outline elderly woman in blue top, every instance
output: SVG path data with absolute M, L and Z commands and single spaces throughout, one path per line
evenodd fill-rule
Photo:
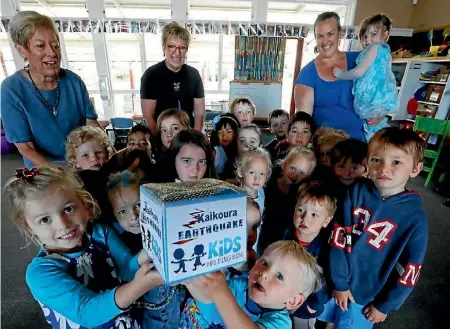
M 98 125 L 96 113 L 90 101 L 86 87 L 80 77 L 70 71 L 60 68 L 61 54 L 58 32 L 52 20 L 48 17 L 33 11 L 25 11 L 17 13 L 11 20 L 10 25 L 11 37 L 19 54 L 27 61 L 28 65 L 3 81 L 1 88 L 1 116 L 8 141 L 15 144 L 22 155 L 26 166 L 48 165 L 52 162 L 64 161 L 65 155 L 65 143 L 67 135 L 74 129 L 87 124 Z
M 339 43 L 339 34 L 341 30 L 340 19 L 336 13 L 332 12 L 324 12 L 317 17 L 314 26 L 314 30 L 318 55 L 315 59 L 306 65 L 301 71 L 295 82 L 294 94 L 295 106 L 297 111 L 303 111 L 311 114 L 318 127 L 325 126 L 344 130 L 352 137 L 357 139 L 364 140 L 363 127 L 363 121 L 355 112 L 353 107 L 352 82 L 347 80 L 336 80 L 333 74 L 333 68 L 338 67 L 347 70 L 353 69 L 356 65 L 355 61 L 358 55 L 358 52 L 343 52 L 338 49 Z

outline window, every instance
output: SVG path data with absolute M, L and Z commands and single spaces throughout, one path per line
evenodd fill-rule
M 108 50 L 108 58 L 110 66 L 112 90 L 130 90 L 139 89 L 142 75 L 141 60 L 140 52 L 139 35 L 135 34 L 119 33 L 120 34 L 106 33 L 106 39 Z
M 137 93 L 115 93 L 114 96 L 115 112 L 115 116 L 124 117 L 131 117 L 136 114 L 142 114 L 140 99 L 140 95 L 138 91 Z
M 90 99 L 95 109 L 98 116 L 98 119 L 101 120 L 105 119 L 104 111 L 103 106 L 103 102 L 101 98 L 99 93 L 95 93 L 91 92 L 89 96 Z
M 0 33 L 0 66 L 1 64 L 0 71 L 0 82 L 4 80 L 7 77 L 15 73 L 16 71 L 16 67 L 14 62 L 12 53 L 6 33 Z
M 288 39 L 286 43 L 284 66 L 282 85 L 282 97 L 281 108 L 285 109 L 285 110 L 289 111 L 290 107 L 291 99 L 293 91 L 293 84 L 297 76 L 294 76 L 296 55 L 298 42 L 296 39 Z
M 289 2 L 269 1 L 268 6 L 267 21 L 271 22 L 289 24 L 304 24 L 313 25 L 318 15 L 326 11 L 335 11 L 341 18 L 341 22 L 343 22 L 343 16 L 346 9 L 346 5 L 340 5 L 338 0 L 336 5 L 324 4 L 306 4 Z
M 315 38 L 314 36 L 314 32 L 310 30 L 307 36 L 304 41 L 302 58 L 301 67 L 302 68 L 316 57 L 317 55 L 314 51 L 316 44 Z
M 89 33 L 64 33 L 64 37 L 66 48 L 66 52 L 68 60 L 69 69 L 79 75 L 86 85 L 88 90 L 99 90 L 97 69 L 96 65 L 92 39 L 92 35 Z
M 163 51 L 162 47 L 161 38 L 161 34 L 154 34 L 146 33 L 144 34 L 145 38 L 145 49 L 147 65 L 146 66 L 147 68 L 156 64 L 164 59 Z
M 227 91 L 230 89 L 230 83 L 234 78 L 234 72 L 235 50 L 235 36 L 225 35 L 223 37 L 223 46 L 222 50 L 223 54 L 222 65 L 222 90 Z
M 36 11 L 44 15 L 52 17 L 57 17 L 72 18 L 70 17 L 79 18 L 88 18 L 88 12 L 83 3 L 74 3 L 70 2 L 70 4 L 63 3 L 59 3 L 48 7 L 40 5 L 35 1 L 28 2 L 20 1 L 20 11 L 26 11 L 30 10 L 32 11 Z
M 170 1 L 167 1 L 167 4 L 156 5 L 152 6 L 148 4 L 153 1 L 143 1 L 138 4 L 127 4 L 123 1 L 121 1 L 121 6 L 120 10 L 114 5 L 105 4 L 105 13 L 106 17 L 111 18 L 116 18 L 120 17 L 138 19 L 171 19 L 171 14 Z
M 205 90 L 219 90 L 219 62 L 218 64 L 219 56 L 219 35 L 192 35 L 191 41 L 187 55 L 187 64 L 188 64 L 196 68 L 199 72 L 201 76 Z

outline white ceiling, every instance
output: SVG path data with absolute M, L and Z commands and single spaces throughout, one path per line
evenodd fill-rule
M 142 19 L 149 18 L 169 19 L 171 0 L 105 0 L 105 7 L 108 17 L 121 17 Z M 299 15 L 315 16 L 324 11 L 335 11 L 342 17 L 345 12 L 345 8 L 342 4 L 344 0 L 269 0 L 268 7 L 268 12 L 273 22 L 273 15 L 279 14 L 292 15 L 296 17 Z M 224 11 L 224 17 L 214 15 L 215 19 L 234 20 L 249 20 L 250 16 L 246 16 L 245 11 L 250 15 L 251 5 L 251 1 L 219 0 L 190 0 L 190 4 L 193 16 L 195 11 L 202 12 L 201 17 L 203 20 L 205 15 L 209 17 L 208 12 L 212 10 L 217 12 Z M 57 17 L 68 17 L 87 18 L 87 13 L 85 7 L 86 0 L 20 0 L 22 9 L 27 10 L 36 10 L 42 13 Z M 242 15 L 236 18 L 239 11 Z M 196 19 L 200 19 L 197 14 Z
M 307 0 L 303 2 L 300 0 L 282 1 L 277 0 L 269 2 L 268 6 L 270 10 L 296 11 L 301 10 L 314 11 L 323 11 L 325 8 L 330 9 L 333 7 L 341 7 L 328 4 L 332 2 L 342 3 L 342 0 L 328 0 L 326 4 L 321 4 L 319 0 L 315 1 Z M 251 1 L 219 0 L 190 0 L 191 7 L 227 8 L 234 8 L 251 9 Z M 170 6 L 172 0 L 105 0 L 105 6 L 115 6 L 114 2 L 118 3 L 122 6 L 130 8 L 131 7 L 163 7 Z M 36 0 L 20 0 L 20 4 L 37 5 L 47 3 L 49 7 L 56 6 L 62 6 L 66 7 L 71 5 L 80 6 L 85 4 L 86 0 L 48 0 L 44 1 Z

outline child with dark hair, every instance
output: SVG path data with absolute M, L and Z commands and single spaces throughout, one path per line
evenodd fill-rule
M 359 178 L 367 175 L 367 154 L 368 146 L 366 142 L 351 138 L 340 142 L 335 145 L 331 152 L 331 173 L 323 177 L 319 177 L 319 173 L 313 174 L 313 178 L 321 180 L 328 184 L 334 191 L 340 203 L 344 198 L 350 185 L 351 185 Z M 322 171 L 321 174 L 329 172 Z
M 276 154 L 275 153 L 275 148 L 278 143 L 286 139 L 288 131 L 289 119 L 289 114 L 286 110 L 280 109 L 275 109 L 269 113 L 268 123 L 271 133 L 275 135 L 275 138 L 267 144 L 266 143 L 265 148 L 270 154 L 272 159 L 274 159 Z
M 215 125 L 210 138 L 211 144 L 214 148 L 214 165 L 218 176 L 223 179 L 230 178 L 232 177 L 224 177 L 224 173 L 229 171 L 231 175 L 232 173 L 233 164 L 238 153 L 237 146 L 237 138 L 240 125 L 238 121 L 232 113 L 220 115 L 218 122 Z
M 127 149 L 138 149 L 147 152 L 149 157 L 152 157 L 154 152 L 157 150 L 156 145 L 156 141 L 154 140 L 150 130 L 145 126 L 140 124 L 136 124 L 138 125 L 133 126 L 128 134 L 127 139 Z
M 172 167 L 168 170 L 172 175 L 172 181 L 197 181 L 203 178 L 216 178 L 215 169 L 213 161 L 212 152 L 210 145 L 206 137 L 202 133 L 190 128 L 183 130 L 177 134 L 170 145 L 169 154 L 171 159 Z
M 288 127 L 287 139 L 280 142 L 278 144 L 276 147 L 276 160 L 284 158 L 292 147 L 308 147 L 312 140 L 312 136 L 315 132 L 316 126 L 310 114 L 300 111 L 293 115 L 290 119 Z
M 154 182 L 154 178 L 156 174 L 154 165 L 148 156 L 148 153 L 145 151 L 137 149 L 130 149 L 126 148 L 114 154 L 110 160 L 107 166 L 108 173 L 113 173 L 120 172 L 126 170 L 130 171 L 135 172 L 139 175 L 141 184 L 149 183 Z
M 368 144 L 359 140 L 351 138 L 340 142 L 336 144 L 332 151 L 331 158 L 331 164 L 335 175 L 343 185 L 348 186 L 355 182 L 355 178 L 362 177 L 367 173 L 367 158 Z

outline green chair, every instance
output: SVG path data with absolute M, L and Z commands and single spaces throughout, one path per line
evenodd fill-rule
M 441 136 L 441 140 L 438 146 L 437 150 L 432 150 L 426 149 L 424 155 L 425 159 L 431 159 L 431 166 L 423 166 L 422 170 L 428 173 L 424 186 L 426 189 L 430 182 L 435 169 L 438 163 L 439 157 L 445 143 L 450 130 L 450 120 L 440 120 L 426 117 L 416 116 L 413 131 L 423 132 L 435 135 Z M 440 174 L 439 182 L 442 182 L 445 176 L 446 172 L 444 171 Z

